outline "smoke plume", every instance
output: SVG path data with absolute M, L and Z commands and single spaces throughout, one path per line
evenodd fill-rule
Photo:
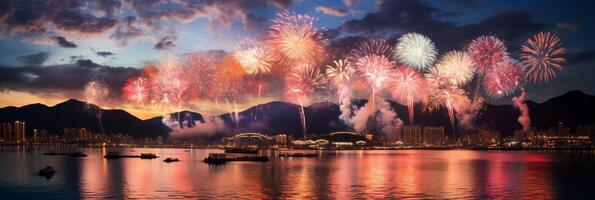
M 482 108 L 483 104 L 483 98 L 479 97 L 480 98 L 477 98 L 472 101 L 467 101 L 461 105 L 459 110 L 456 112 L 458 122 L 461 127 L 465 129 L 474 129 L 474 121 L 479 113 L 479 110 Z
M 529 109 L 526 103 L 524 103 L 526 97 L 526 93 L 524 89 L 521 89 L 521 95 L 512 99 L 514 107 L 518 109 L 521 113 L 517 120 L 522 125 L 523 129 L 524 132 L 528 132 L 531 131 L 531 121 L 529 113 Z

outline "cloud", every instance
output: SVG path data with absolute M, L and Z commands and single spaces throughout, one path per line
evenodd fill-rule
M 392 1 L 387 0 L 379 2 L 377 11 L 366 14 L 362 19 L 354 19 L 343 22 L 338 28 L 342 35 L 367 34 L 381 34 L 396 37 L 408 32 L 416 32 L 427 35 L 439 45 L 439 50 L 444 51 L 463 48 L 463 45 L 475 38 L 482 35 L 494 35 L 509 42 L 513 45 L 510 49 L 515 49 L 532 33 L 542 30 L 546 25 L 532 21 L 532 16 L 530 13 L 511 10 L 501 12 L 475 23 L 460 25 L 451 21 L 443 20 L 442 16 L 449 15 L 458 15 L 455 13 L 450 13 L 416 0 Z
M 337 9 L 327 6 L 320 6 L 315 9 L 317 12 L 321 12 L 328 15 L 332 15 L 340 17 L 347 15 L 350 12 L 344 9 Z
M 575 24 L 562 22 L 558 22 L 557 24 L 556 22 L 556 27 L 561 30 L 567 30 L 572 32 L 576 32 L 580 28 L 579 26 Z
M 18 67 L 0 66 L 0 90 L 9 90 L 38 93 L 52 93 L 56 92 L 69 95 L 72 97 L 78 96 L 86 83 L 92 80 L 99 80 L 108 85 L 113 97 L 121 97 L 121 89 L 129 77 L 136 76 L 141 73 L 141 69 L 129 67 L 115 67 L 98 64 L 90 60 L 83 59 L 70 64 L 52 65 L 43 66 L 43 67 L 33 65 L 29 66 Z
M 568 60 L 567 64 L 570 65 L 578 64 L 592 59 L 595 58 L 595 50 L 586 50 L 588 51 L 584 51 L 573 54 L 568 55 Z
M 69 41 L 65 38 L 61 36 L 51 36 L 50 39 L 54 41 L 60 46 L 66 48 L 76 48 L 77 46 L 76 44 L 70 41 Z
M 163 37 L 159 42 L 155 44 L 154 48 L 158 50 L 167 50 L 172 48 L 175 47 L 174 41 L 171 38 L 167 36 L 165 37 Z
M 356 4 L 357 2 L 357 0 L 343 0 L 344 4 L 351 7 L 352 6 Z
M 20 56 L 15 59 L 25 65 L 39 66 L 40 65 L 44 63 L 49 57 L 49 52 L 45 51 L 46 52 L 40 52 L 33 54 L 21 56 Z
M 99 51 L 95 53 L 97 54 L 97 55 L 102 57 L 106 57 L 115 56 L 115 54 L 111 52 L 107 51 Z

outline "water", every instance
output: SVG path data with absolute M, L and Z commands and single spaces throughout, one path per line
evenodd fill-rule
M 79 149 L 90 156 L 83 158 L 71 158 L 67 156 L 46 156 L 42 153 L 50 150 L 42 148 L 0 147 L 0 199 L 61 199 L 98 198 L 215 199 L 276 199 L 280 198 L 309 199 L 398 198 L 402 199 L 437 198 L 507 198 L 519 198 L 538 199 L 548 198 L 583 199 L 595 199 L 595 155 L 591 152 L 497 152 L 458 150 L 442 151 L 407 150 L 393 151 L 321 151 L 317 158 L 283 158 L 275 157 L 268 163 L 247 162 L 234 162 L 221 166 L 210 166 L 201 162 L 209 153 L 222 151 L 198 149 L 191 150 L 177 149 L 120 149 L 121 153 L 137 154 L 145 152 L 156 153 L 161 158 L 150 160 L 132 158 L 109 160 L 101 158 L 106 149 Z M 48 165 L 53 166 L 58 172 L 50 179 L 38 176 L 36 171 Z M 165 163 L 161 160 L 167 157 L 178 157 L 182 162 Z M 53 151 L 76 151 L 77 149 L 53 149 Z M 264 153 L 272 156 L 271 152 Z

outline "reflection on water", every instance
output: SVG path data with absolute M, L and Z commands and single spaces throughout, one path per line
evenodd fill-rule
M 40 148 L 2 147 L 0 154 L 0 197 L 11 199 L 54 198 L 156 198 L 161 199 L 210 198 L 249 199 L 295 198 L 349 199 L 354 198 L 492 198 L 595 198 L 591 191 L 595 184 L 595 156 L 592 152 L 572 153 L 537 152 L 496 152 L 460 150 L 442 151 L 405 150 L 401 151 L 320 151 L 317 158 L 277 158 L 273 152 L 262 152 L 274 158 L 269 162 L 239 162 L 216 166 L 210 166 L 201 162 L 207 155 L 221 150 L 146 149 L 119 149 L 123 153 L 133 154 L 149 152 L 159 155 L 160 159 L 144 160 L 133 158 L 108 160 L 101 158 L 106 149 L 81 149 L 89 157 L 71 158 L 67 156 L 44 156 L 43 152 L 50 150 Z M 49 165 L 58 170 L 49 181 L 37 175 L 38 170 Z M 167 163 L 161 161 L 167 157 L 178 157 L 181 162 Z

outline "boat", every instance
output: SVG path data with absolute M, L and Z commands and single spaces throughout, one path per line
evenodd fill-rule
M 87 154 L 86 154 L 82 152 L 72 152 L 74 153 L 70 153 L 69 156 L 72 157 L 87 157 Z
M 279 154 L 280 157 L 316 157 L 317 155 L 317 153 L 303 153 L 299 152 L 295 153 L 284 152 Z
M 224 152 L 227 153 L 245 154 L 257 154 L 259 150 L 258 149 L 244 148 L 226 148 Z
M 117 151 L 108 151 L 104 158 L 108 159 L 112 159 L 127 158 L 138 158 L 141 156 L 135 155 L 122 155 Z
M 141 153 L 140 158 L 143 159 L 154 159 L 159 157 L 155 154 L 151 153 Z
M 208 157 L 203 160 L 203 162 L 210 164 L 224 164 L 228 162 L 237 161 L 246 161 L 265 162 L 270 160 L 267 156 L 254 156 L 234 157 L 227 157 L 226 154 L 220 153 L 210 153 Z
M 60 155 L 69 155 L 69 153 L 63 153 L 51 152 L 47 152 L 43 154 L 45 155 L 49 155 L 53 156 Z
M 173 162 L 177 162 L 180 160 L 177 158 L 167 158 L 163 161 L 167 163 Z
M 43 176 L 48 177 L 52 176 L 56 171 L 53 167 L 49 166 L 47 166 L 44 168 L 39 170 L 38 174 L 40 175 L 38 176 Z

